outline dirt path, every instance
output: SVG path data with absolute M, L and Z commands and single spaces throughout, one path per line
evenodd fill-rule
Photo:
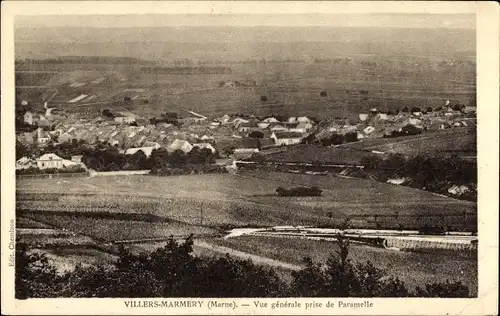
M 214 245 L 202 241 L 194 240 L 194 246 L 196 246 L 220 253 L 226 254 L 226 253 L 234 257 L 237 257 L 241 259 L 251 259 L 254 263 L 268 265 L 273 267 L 277 267 L 296 271 L 301 269 L 302 267 L 284 262 L 252 254 L 232 249 L 227 247 Z

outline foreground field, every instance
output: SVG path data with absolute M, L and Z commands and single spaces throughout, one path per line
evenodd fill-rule
M 366 216 L 399 215 L 390 219 L 391 225 L 416 225 L 431 224 L 437 220 L 442 224 L 455 229 L 475 224 L 476 203 L 452 199 L 424 191 L 367 180 L 353 179 L 274 172 L 249 172 L 235 175 L 225 174 L 161 177 L 147 176 L 75 178 L 69 180 L 47 179 L 17 180 L 17 199 L 16 203 L 18 212 L 31 211 L 61 212 L 65 215 L 88 213 L 113 214 L 117 217 L 127 213 L 138 214 L 149 214 L 162 218 L 192 225 L 219 227 L 292 225 L 330 225 L 339 224 L 346 216 L 361 215 Z M 323 195 L 319 197 L 284 198 L 273 195 L 277 187 L 290 187 L 304 185 L 318 185 L 323 191 Z M 411 224 L 405 215 L 413 216 Z M 354 225 L 369 225 L 366 221 Z
M 436 252 L 428 253 L 401 252 L 360 245 L 350 245 L 350 257 L 353 262 L 358 263 L 370 261 L 378 267 L 386 270 L 389 275 L 399 278 L 411 287 L 422 286 L 426 283 L 437 282 L 449 280 L 460 280 L 468 286 L 473 295 L 477 295 L 477 259 L 475 255 L 448 254 Z M 334 242 L 270 237 L 252 236 L 243 236 L 226 240 L 218 239 L 211 239 L 212 243 L 250 253 L 294 264 L 301 264 L 303 256 L 308 256 L 317 262 L 326 262 L 327 258 L 338 249 Z

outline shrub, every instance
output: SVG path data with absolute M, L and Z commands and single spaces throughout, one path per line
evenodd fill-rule
M 321 97 L 326 97 L 327 96 L 327 92 L 325 91 L 321 91 L 320 94 Z
M 267 97 L 268 96 L 261 96 L 260 99 L 261 102 L 266 102 L 268 100 Z
M 281 187 L 276 188 L 276 193 L 280 196 L 319 196 L 322 194 L 322 190 L 317 187 L 313 186 L 314 187 L 297 187 L 289 189 L 285 189 Z

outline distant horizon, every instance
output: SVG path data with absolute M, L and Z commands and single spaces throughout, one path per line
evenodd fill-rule
M 72 15 L 58 16 L 54 15 L 38 16 L 16 16 L 15 28 L 108 28 L 112 29 L 123 28 L 153 28 L 176 27 L 182 28 L 205 27 L 224 27 L 247 28 L 263 27 L 276 28 L 305 28 L 310 27 L 333 28 L 389 28 L 412 29 L 431 29 L 435 28 L 465 30 L 475 30 L 476 26 L 475 15 L 471 14 L 380 14 L 375 14 L 246 14 L 141 14 L 119 15 Z

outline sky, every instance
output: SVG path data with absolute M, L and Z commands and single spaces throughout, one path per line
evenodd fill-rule
M 261 26 L 292 27 L 320 26 L 327 27 L 383 27 L 406 28 L 440 28 L 475 29 L 475 15 L 471 14 L 274 14 L 270 15 L 256 14 L 160 14 L 146 14 L 138 15 L 56 15 L 38 16 L 17 16 L 15 22 L 16 27 L 38 28 L 43 27 L 94 27 L 98 28 L 109 27 L 160 27 L 193 26 L 197 27 L 210 26 L 240 26 L 244 27 Z

